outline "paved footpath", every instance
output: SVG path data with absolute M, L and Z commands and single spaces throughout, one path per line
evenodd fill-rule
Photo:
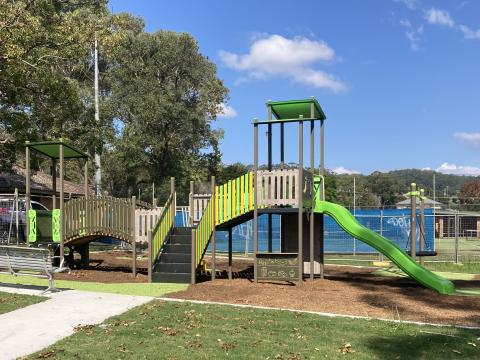
M 74 327 L 80 324 L 99 324 L 108 318 L 122 313 L 133 307 L 146 303 L 153 299 L 152 297 L 120 295 L 107 293 L 90 292 L 74 290 L 68 290 L 47 295 L 49 300 L 0 315 L 0 360 L 8 360 L 27 355 L 40 350 L 74 333 Z M 0 291 L 33 295 L 40 295 L 41 291 L 21 288 L 0 287 Z

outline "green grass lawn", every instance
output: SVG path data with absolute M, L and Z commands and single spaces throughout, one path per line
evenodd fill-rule
M 88 359 L 194 359 L 318 359 L 322 358 L 389 359 L 435 359 L 480 358 L 480 331 L 402 324 L 378 321 L 323 317 L 315 315 L 270 310 L 244 309 L 226 306 L 177 303 L 155 301 L 109 319 L 99 326 L 85 326 L 75 334 L 38 353 L 31 355 L 28 359 L 46 358 L 71 359 L 75 358 Z
M 472 255 L 476 255 L 480 257 L 480 239 L 476 239 L 460 237 L 458 243 L 458 248 L 460 253 L 471 253 Z M 453 254 L 455 250 L 455 238 L 436 238 L 435 241 L 435 245 L 436 251 L 440 254 Z
M 480 274 L 480 262 L 467 262 L 456 264 L 453 262 L 429 261 L 425 261 L 425 265 L 428 269 L 436 271 L 451 272 L 463 273 L 476 274 Z
M 21 308 L 34 304 L 38 303 L 47 299 L 46 297 L 35 296 L 27 295 L 13 294 L 2 292 L 0 292 L 0 314 L 8 312 Z
M 107 283 L 85 282 L 65 280 L 55 280 L 55 286 L 60 289 L 71 289 L 87 291 L 105 292 L 112 293 L 130 295 L 153 296 L 155 297 L 162 296 L 170 292 L 180 291 L 186 288 L 187 284 L 143 283 Z M 0 283 L 4 283 L 39 286 L 46 287 L 49 280 L 27 276 L 20 276 L 16 277 L 4 274 L 0 274 Z

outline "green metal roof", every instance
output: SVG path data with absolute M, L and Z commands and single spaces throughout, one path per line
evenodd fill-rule
M 31 149 L 40 153 L 53 159 L 60 159 L 60 145 L 63 145 L 64 149 L 64 159 L 73 158 L 89 158 L 89 156 L 85 153 L 66 143 L 61 140 L 57 141 L 31 142 L 26 142 L 25 145 Z
M 289 120 L 298 119 L 302 116 L 307 119 L 317 119 L 322 120 L 326 119 L 326 116 L 317 100 L 313 97 L 308 99 L 298 100 L 281 101 L 275 102 L 269 101 L 266 105 L 271 107 L 273 116 L 274 115 L 277 120 Z M 313 118 L 311 112 L 311 107 L 312 103 L 314 109 Z

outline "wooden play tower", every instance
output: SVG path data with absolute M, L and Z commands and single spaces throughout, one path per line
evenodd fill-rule
M 251 172 L 220 185 L 215 184 L 215 177 L 212 180 L 207 194 L 197 192 L 192 182 L 190 193 L 190 227 L 178 228 L 174 226 L 172 205 L 175 201 L 174 187 L 165 207 L 165 214 L 152 231 L 150 245 L 151 255 L 150 279 L 154 281 L 195 282 L 203 258 L 208 247 L 211 251 L 211 278 L 215 279 L 216 269 L 216 231 L 228 231 L 229 277 L 232 278 L 232 228 L 242 223 L 253 219 L 254 248 L 254 280 L 302 281 L 306 273 L 313 280 L 316 274 L 323 279 L 324 271 L 323 214 L 315 214 L 313 208 L 315 195 L 323 199 L 322 187 L 315 183 L 315 179 L 323 179 L 324 167 L 324 122 L 326 117 L 318 101 L 313 97 L 308 99 L 275 102 L 267 101 L 267 120 L 253 119 L 254 168 Z M 285 165 L 285 132 L 287 124 L 298 127 L 298 163 L 296 167 Z M 267 126 L 267 165 L 259 167 L 259 127 Z M 259 251 L 259 216 L 267 216 L 267 250 Z M 280 244 L 280 251 L 273 252 L 273 243 L 272 218 L 275 214 L 280 216 L 281 239 L 276 239 Z M 309 124 L 310 162 L 308 169 L 304 167 L 304 131 L 305 123 Z M 279 165 L 274 168 L 273 126 L 279 126 Z M 320 165 L 318 169 L 315 168 L 316 121 L 319 125 L 320 140 L 318 146 Z

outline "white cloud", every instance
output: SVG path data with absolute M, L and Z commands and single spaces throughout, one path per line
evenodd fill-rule
M 474 133 L 458 132 L 454 134 L 455 138 L 470 145 L 477 147 L 480 147 L 480 133 Z
M 232 107 L 223 103 L 219 106 L 221 106 L 221 110 L 218 114 L 217 117 L 220 118 L 233 118 L 237 116 L 238 114 L 236 110 Z
M 407 29 L 405 33 L 406 36 L 410 43 L 411 48 L 414 50 L 418 50 L 419 48 L 419 43 L 421 40 L 421 34 L 422 36 L 424 30 L 423 25 L 418 26 L 420 27 L 414 28 L 411 23 L 408 19 L 401 19 L 399 23 Z
M 463 32 L 465 38 L 469 40 L 480 40 L 480 29 L 474 30 L 473 30 L 468 27 L 464 25 L 460 25 L 458 26 L 459 30 Z
M 443 26 L 452 27 L 456 26 L 455 25 L 455 23 L 448 12 L 444 10 L 433 8 L 430 9 L 426 11 L 425 10 L 425 15 L 424 17 L 430 25 L 431 24 Z
M 446 162 L 442 164 L 436 170 L 436 171 L 447 174 L 463 175 L 467 175 L 480 176 L 480 168 L 478 167 L 470 166 L 466 166 L 451 164 Z
M 457 24 L 448 11 L 432 7 L 433 8 L 420 10 L 418 11 L 423 11 L 423 17 L 427 24 L 450 28 L 463 33 L 464 38 L 468 40 L 480 40 L 480 29 L 473 29 L 466 25 L 462 24 Z M 417 50 L 420 39 L 420 35 L 422 35 L 424 30 L 423 25 L 415 28 L 408 19 L 401 19 L 399 23 L 407 29 L 405 33 L 410 42 L 412 49 Z M 410 0 L 393 0 L 396 2 L 400 2 L 404 4 L 413 11 L 419 9 L 420 2 L 414 1 L 410 4 Z M 456 8 L 460 9 L 467 5 L 469 1 L 464 1 Z
M 349 169 L 342 166 L 338 166 L 340 167 L 334 167 L 336 168 L 332 169 L 332 172 L 339 175 L 348 174 L 360 174 L 360 172 L 356 170 Z
M 277 34 L 272 35 L 264 35 L 253 40 L 249 52 L 241 55 L 221 50 L 219 56 L 224 65 L 233 69 L 246 72 L 250 79 L 266 79 L 277 76 L 290 78 L 296 82 L 302 84 L 320 88 L 325 88 L 335 92 L 340 92 L 346 90 L 346 86 L 342 82 L 326 72 L 315 69 L 312 66 L 321 62 L 330 62 L 336 60 L 335 51 L 324 42 L 311 40 L 303 37 L 296 37 L 289 39 Z
M 394 0 L 394 2 L 401 3 L 405 5 L 405 6 L 411 10 L 414 10 L 418 8 L 420 4 L 420 1 L 418 0 Z

